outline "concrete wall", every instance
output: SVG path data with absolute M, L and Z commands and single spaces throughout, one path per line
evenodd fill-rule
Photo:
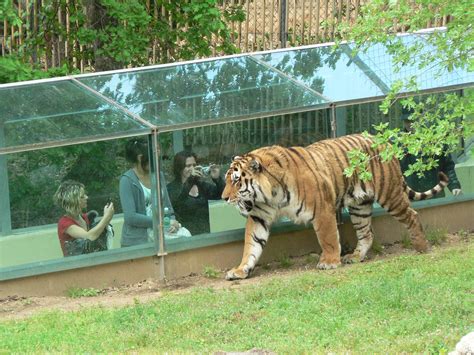
M 0 283 L 0 298 L 15 295 L 23 296 L 58 295 L 64 295 L 68 288 L 75 287 L 87 287 L 102 288 L 138 282 L 148 278 L 158 279 L 160 274 L 160 257 L 154 256 L 89 267 L 76 269 L 4 281 Z M 174 279 L 194 273 L 201 273 L 206 265 L 221 269 L 228 269 L 238 264 L 242 255 L 243 241 L 230 243 L 173 253 L 165 256 L 165 273 L 167 279 Z M 458 203 L 421 209 L 419 212 L 424 228 L 443 228 L 450 232 L 455 232 L 461 230 L 474 230 L 474 201 L 467 201 Z M 266 262 L 279 259 L 282 255 L 297 256 L 320 251 L 314 232 L 310 229 L 299 231 L 272 235 L 268 244 L 264 251 L 261 262 Z M 401 240 L 405 230 L 399 223 L 389 216 L 384 215 L 373 218 L 374 230 L 378 241 L 382 243 L 393 243 Z M 345 244 L 355 245 L 355 232 L 348 221 L 340 226 L 341 237 Z

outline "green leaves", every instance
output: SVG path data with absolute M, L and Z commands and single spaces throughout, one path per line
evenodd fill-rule
M 232 54 L 238 51 L 231 39 L 231 32 L 226 23 L 244 20 L 245 16 L 241 5 L 227 6 L 222 11 L 217 0 L 193 0 L 159 1 L 148 3 L 142 0 L 103 0 L 96 2 L 55 0 L 42 3 L 38 9 L 40 26 L 37 31 L 31 33 L 18 50 L 19 58 L 26 63 L 26 58 L 35 57 L 52 57 L 51 47 L 55 40 L 60 37 L 68 44 L 68 55 L 66 64 L 69 71 L 76 67 L 78 62 L 90 63 L 92 68 L 97 71 L 147 65 L 151 63 L 165 63 L 182 60 L 188 60 L 218 54 Z M 24 14 L 21 19 L 11 0 L 0 0 L 0 21 L 6 19 L 10 25 L 18 26 L 24 21 L 29 21 Z M 69 14 L 69 28 L 58 19 L 58 11 Z M 24 75 L 12 76 L 12 80 L 23 80 Z
M 351 177 L 356 173 L 360 179 L 364 181 L 368 181 L 372 179 L 372 174 L 367 169 L 370 157 L 367 153 L 360 151 L 362 150 L 356 149 L 358 150 L 352 150 L 347 153 L 349 160 L 350 166 L 344 170 L 344 176 Z
M 51 69 L 47 72 L 41 70 L 41 69 L 24 62 L 19 58 L 15 56 L 9 56 L 1 57 L 0 55 L 0 84 L 12 82 L 31 80 L 53 77 L 63 76 L 69 74 L 69 69 L 64 65 L 61 67 Z
M 21 25 L 22 23 L 22 19 L 18 17 L 18 15 L 16 9 L 13 5 L 13 4 L 12 0 L 1 0 L 0 3 L 0 21 L 2 21 L 7 20 L 9 24 L 14 26 L 16 27 Z
M 466 90 L 467 95 L 449 94 L 442 96 L 434 94 L 421 97 L 401 99 L 403 93 L 419 94 L 419 86 L 420 76 L 428 72 L 435 78 L 441 77 L 454 70 L 461 69 L 470 71 L 474 69 L 474 52 L 472 44 L 474 39 L 472 2 L 466 0 L 442 1 L 414 0 L 405 0 L 395 1 L 375 0 L 364 5 L 356 25 L 350 28 L 346 26 L 342 28 L 345 38 L 355 42 L 355 52 L 364 51 L 375 42 L 383 44 L 392 57 L 395 72 L 401 74 L 407 67 L 416 69 L 419 75 L 407 74 L 392 82 L 391 89 L 380 106 L 380 111 L 387 115 L 394 106 L 399 104 L 414 111 L 410 118 L 413 130 L 409 133 L 401 131 L 397 128 L 389 129 L 388 125 L 376 126 L 375 147 L 385 146 L 380 155 L 381 159 L 388 160 L 394 157 L 401 159 L 407 152 L 418 157 L 416 163 L 411 165 L 406 174 L 421 174 L 437 165 L 436 156 L 442 154 L 448 154 L 456 150 L 462 137 L 466 138 L 473 134 L 473 118 L 474 113 L 473 94 Z M 435 20 L 440 20 L 446 16 L 450 18 L 445 31 L 436 31 L 430 35 L 419 35 L 420 40 L 409 43 L 394 34 L 402 31 L 413 32 L 425 28 L 427 24 Z M 347 174 L 364 173 L 367 161 L 356 153 L 351 160 L 351 168 L 347 170 Z

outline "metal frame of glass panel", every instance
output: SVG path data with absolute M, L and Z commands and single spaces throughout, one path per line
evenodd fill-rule
M 240 54 L 217 58 L 210 58 L 138 68 L 86 74 L 27 82 L 0 85 L 0 102 L 2 92 L 12 91 L 41 86 L 52 87 L 67 83 L 71 83 L 102 105 L 121 113 L 124 122 L 134 122 L 136 129 L 126 129 L 115 132 L 103 132 L 93 136 L 86 134 L 77 137 L 53 138 L 46 142 L 42 141 L 6 146 L 8 137 L 4 135 L 4 123 L 1 119 L 4 112 L 0 113 L 0 170 L 6 174 L 5 163 L 5 155 L 13 153 L 129 137 L 148 134 L 153 159 L 155 188 L 153 194 L 157 208 L 154 218 L 160 223 L 155 224 L 156 245 L 153 251 L 140 248 L 136 250 L 128 249 L 126 255 L 119 250 L 100 256 L 91 254 L 81 257 L 72 263 L 61 260 L 35 263 L 34 272 L 26 265 L 2 270 L 2 278 L 6 279 L 93 265 L 151 255 L 166 256 L 162 227 L 161 204 L 161 182 L 157 177 L 160 170 L 159 134 L 184 129 L 258 119 L 280 115 L 327 109 L 331 109 L 331 130 L 334 137 L 342 132 L 340 126 L 338 130 L 336 108 L 355 104 L 372 102 L 382 100 L 389 86 L 377 72 L 372 69 L 363 56 L 350 58 L 346 46 L 341 51 L 340 56 L 350 61 L 346 66 L 352 65 L 352 70 L 377 88 L 373 93 L 358 97 L 335 98 L 308 83 L 302 74 L 287 71 L 288 67 L 279 67 L 271 62 L 271 55 L 282 57 L 287 53 L 295 56 L 320 51 L 327 56 L 333 44 L 318 44 L 289 49 L 285 48 L 249 54 Z M 143 114 L 138 108 L 143 102 L 131 107 L 126 102 L 110 96 L 110 91 L 102 91 L 97 87 L 88 83 L 108 77 L 132 76 L 134 81 L 140 75 L 145 79 L 150 73 L 169 72 L 180 70 L 186 72 L 185 68 L 197 68 L 196 72 L 206 76 L 211 81 L 216 74 L 206 72 L 206 65 L 215 71 L 232 62 L 236 63 L 231 69 L 242 70 L 240 74 L 242 79 L 249 73 L 259 80 L 265 75 L 271 76 L 267 82 L 258 87 L 256 82 L 244 89 L 237 85 L 232 89 L 230 85 L 221 90 L 210 93 L 198 92 L 196 96 L 190 91 L 167 106 L 163 106 L 163 110 L 179 108 L 186 114 L 186 101 L 181 108 L 178 104 L 180 99 L 189 100 L 201 99 L 211 106 L 220 100 L 208 99 L 217 95 L 231 100 L 242 95 L 245 90 L 251 99 L 256 97 L 253 93 L 261 89 L 266 90 L 271 94 L 271 90 L 294 90 L 299 96 L 300 101 L 293 102 L 284 107 L 276 105 L 265 110 L 260 107 L 244 112 L 232 113 L 225 105 L 217 114 L 199 117 L 194 120 L 160 123 L 151 117 Z M 460 81 L 441 86 L 427 87 L 417 94 L 444 92 L 474 86 L 474 75 L 467 74 Z M 3 203 L 0 209 L 9 211 L 8 199 L 3 198 L 8 194 L 8 177 L 1 175 L 0 180 L 0 191 Z M 37 120 L 50 119 L 68 113 L 59 111 L 48 114 L 38 115 Z M 93 109 L 68 112 L 73 116 L 83 113 L 88 114 L 95 113 Z M 0 218 L 2 230 L 8 229 L 5 221 L 10 216 L 5 213 Z M 159 105 L 169 99 L 154 98 L 150 103 Z M 168 90 L 168 83 L 176 79 L 166 77 L 162 90 Z M 200 246 L 216 243 L 216 238 L 212 241 L 198 242 Z M 15 123 L 28 122 L 28 117 L 19 117 Z M 241 62 L 254 68 L 249 72 L 245 72 L 246 66 L 239 66 Z M 232 239 L 237 238 L 235 233 L 223 233 Z M 337 71 L 337 60 L 333 64 L 333 73 Z M 164 259 L 160 258 L 162 272 L 164 272 Z M 327 78 L 332 79 L 330 70 L 326 69 Z M 153 93 L 153 86 L 144 87 Z M 455 201 L 462 201 L 471 197 L 464 197 Z M 307 77 L 308 81 L 314 73 L 310 72 Z M 401 96 L 409 96 L 415 93 L 405 93 Z M 169 250 L 181 250 L 178 246 Z M 178 111 L 171 111 L 171 117 Z M 351 82 L 342 85 L 355 85 Z

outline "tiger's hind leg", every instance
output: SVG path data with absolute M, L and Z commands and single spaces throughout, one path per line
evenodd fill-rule
M 412 246 L 419 252 L 426 252 L 429 247 L 426 237 L 417 212 L 410 207 L 410 202 L 407 195 L 402 190 L 397 198 L 392 199 L 382 205 L 392 216 L 406 227 L 410 234 Z
M 366 257 L 367 253 L 372 245 L 373 239 L 373 232 L 371 220 L 372 214 L 372 206 L 373 200 L 367 200 L 359 204 L 349 205 L 348 207 L 351 221 L 356 231 L 357 239 L 357 245 L 353 253 L 344 255 L 342 259 L 344 263 L 362 262 Z
M 341 265 L 341 261 L 340 257 L 341 249 L 339 238 L 339 234 L 337 228 L 337 224 L 335 212 L 331 213 L 326 211 L 317 216 L 313 224 L 322 252 L 322 253 L 317 266 L 320 269 L 333 269 Z

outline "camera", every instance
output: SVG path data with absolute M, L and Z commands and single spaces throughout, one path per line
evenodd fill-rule
M 204 166 L 203 165 L 202 170 L 205 175 L 209 175 L 211 170 L 211 166 Z
M 209 175 L 211 170 L 211 166 L 213 166 L 213 163 L 212 165 L 206 166 L 196 166 L 195 168 L 196 170 L 201 172 L 205 175 Z

